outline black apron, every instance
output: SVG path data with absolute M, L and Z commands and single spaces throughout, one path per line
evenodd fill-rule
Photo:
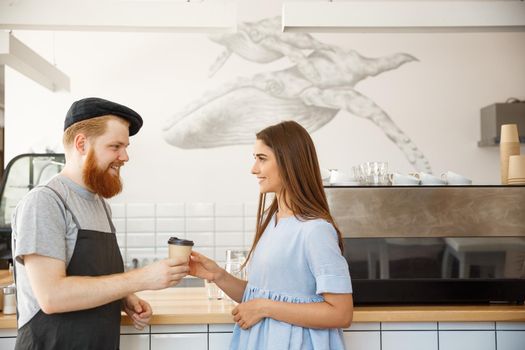
M 114 350 L 119 349 L 121 311 L 121 299 L 92 309 L 48 315 L 39 310 L 37 314 L 26 324 L 19 329 L 15 346 L 15 350 L 74 350 L 78 349 L 101 350 Z M 55 192 L 71 215 L 79 230 L 73 254 L 66 271 L 67 276 L 99 276 L 125 272 L 123 262 L 115 235 L 115 230 L 104 201 L 101 199 L 104 208 L 112 231 L 111 233 L 81 229 L 77 219 L 66 203 L 62 196 L 52 188 L 45 186 Z

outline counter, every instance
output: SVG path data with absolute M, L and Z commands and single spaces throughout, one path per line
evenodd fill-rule
M 521 305 L 441 305 L 437 306 L 363 306 L 355 307 L 353 323 L 379 322 L 525 322 L 525 306 Z M 170 288 L 162 291 L 147 291 L 136 293 L 142 298 L 148 301 L 152 306 L 154 313 L 151 323 L 155 325 L 198 324 L 224 324 L 233 323 L 231 312 L 235 304 L 227 300 L 219 300 L 208 301 L 205 288 Z M 0 328 L 16 328 L 16 315 L 6 315 L 0 314 Z M 126 325 L 131 324 L 129 317 L 122 315 L 122 323 Z

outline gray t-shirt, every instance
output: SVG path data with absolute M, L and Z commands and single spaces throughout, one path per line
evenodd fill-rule
M 63 261 L 68 265 L 73 254 L 77 237 L 78 229 L 71 212 L 66 208 L 55 192 L 45 187 L 36 187 L 27 194 L 18 204 L 13 214 L 12 221 L 12 235 L 16 268 L 17 297 L 19 317 L 18 324 L 19 329 L 30 320 L 40 309 L 29 282 L 24 263 L 24 255 L 36 254 L 53 258 Z M 102 198 L 79 185 L 63 175 L 58 174 L 45 185 L 52 188 L 60 194 L 69 208 L 73 213 L 82 229 L 111 232 L 111 227 L 104 206 L 110 211 L 109 205 L 103 202 Z

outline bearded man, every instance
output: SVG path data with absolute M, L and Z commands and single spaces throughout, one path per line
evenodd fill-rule
M 35 187 L 18 204 L 12 219 L 12 231 L 17 289 L 18 333 L 15 349 L 81 349 L 114 350 L 119 348 L 121 310 L 125 311 L 132 319 L 136 328 L 141 329 L 148 324 L 152 313 L 150 304 L 133 294 L 141 290 L 161 289 L 175 285 L 188 273 L 188 261 L 183 259 L 165 259 L 140 269 L 124 272 L 123 262 L 118 246 L 107 200 L 122 191 L 120 169 L 129 159 L 127 152 L 129 137 L 137 133 L 143 124 L 141 116 L 128 107 L 99 98 L 86 98 L 73 103 L 66 115 L 63 140 L 66 160 L 64 170 L 43 186 Z

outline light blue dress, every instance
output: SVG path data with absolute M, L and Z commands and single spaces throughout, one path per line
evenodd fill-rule
M 336 231 L 330 223 L 320 219 L 303 221 L 293 217 L 279 219 L 276 226 L 274 216 L 261 237 L 248 267 L 248 283 L 243 296 L 243 301 L 261 298 L 294 303 L 323 302 L 322 293 L 352 293 L 352 289 L 348 265 L 339 248 Z M 235 325 L 230 350 L 334 350 L 345 349 L 341 329 L 321 329 L 305 328 L 266 317 L 246 331 Z

